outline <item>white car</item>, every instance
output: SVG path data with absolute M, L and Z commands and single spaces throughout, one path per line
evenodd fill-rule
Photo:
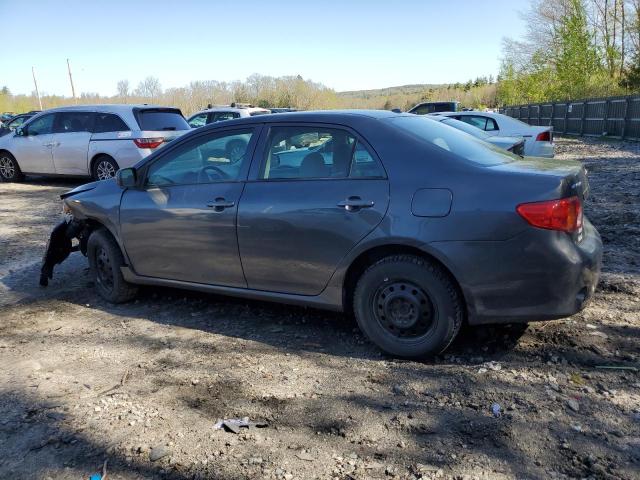
M 132 166 L 158 148 L 190 130 L 180 110 L 176 108 L 147 105 L 114 105 L 75 106 L 52 109 L 36 114 L 13 132 L 0 138 L 0 179 L 6 181 L 19 181 L 29 174 L 65 176 L 90 176 L 97 180 L 103 180 L 113 177 L 118 169 Z
M 552 127 L 538 126 L 532 126 L 511 117 L 498 113 L 474 111 L 461 111 L 459 112 L 442 112 L 437 114 L 459 120 L 470 124 L 484 131 L 491 136 L 500 136 L 523 137 L 525 140 L 524 155 L 529 156 L 554 158 L 554 148 Z
M 270 110 L 249 105 L 232 103 L 230 106 L 215 107 L 204 110 L 193 115 L 187 119 L 187 123 L 193 128 L 197 128 L 212 123 L 239 118 L 267 114 L 271 114 Z

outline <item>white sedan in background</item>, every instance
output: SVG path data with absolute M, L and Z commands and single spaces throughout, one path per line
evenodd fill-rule
M 459 112 L 442 112 L 437 114 L 459 120 L 474 126 L 484 131 L 491 136 L 500 136 L 521 137 L 525 138 L 524 155 L 528 156 L 545 157 L 550 158 L 554 157 L 554 148 L 552 127 L 546 126 L 535 126 L 529 125 L 521 121 L 499 113 L 474 111 L 461 111 Z

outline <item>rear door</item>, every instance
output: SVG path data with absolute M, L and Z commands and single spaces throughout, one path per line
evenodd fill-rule
M 54 133 L 53 159 L 56 173 L 70 175 L 89 175 L 88 157 L 89 141 L 90 143 L 95 118 L 95 114 L 91 112 L 73 111 L 65 111 L 57 114 L 53 129 Z
M 355 132 L 339 126 L 311 124 L 305 126 L 277 124 L 271 126 L 262 144 L 258 149 L 261 160 L 259 171 L 252 172 L 253 181 L 247 182 L 238 213 L 238 239 L 243 268 L 249 288 L 254 289 L 304 295 L 317 295 L 324 289 L 340 261 L 354 246 L 380 223 L 387 209 L 389 198 L 389 190 L 385 172 L 371 148 Z
M 239 203 L 259 128 L 259 126 L 209 131 L 183 142 L 159 156 L 148 166 L 143 167 L 140 173 L 145 179 L 143 188 L 125 190 L 121 202 L 120 213 L 121 233 L 126 250 L 136 273 L 144 276 L 206 284 L 236 287 L 246 287 L 239 256 L 236 229 L 236 220 Z M 237 145 L 243 145 L 242 155 L 233 156 L 232 152 L 238 152 Z
M 23 135 L 13 137 L 10 150 L 15 157 L 22 171 L 26 173 L 36 173 L 51 174 L 55 173 L 52 150 L 54 143 L 53 127 L 56 113 L 45 114 L 34 119 L 23 128 Z

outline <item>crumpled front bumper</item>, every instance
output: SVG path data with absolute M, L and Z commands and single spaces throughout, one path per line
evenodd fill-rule
M 87 234 L 88 230 L 85 223 L 69 218 L 59 223 L 55 226 L 50 235 L 43 258 L 39 282 L 41 286 L 47 286 L 49 281 L 53 276 L 54 266 L 63 262 L 72 252 L 80 250 L 86 255 Z M 77 237 L 80 241 L 78 245 L 74 246 L 72 240 Z

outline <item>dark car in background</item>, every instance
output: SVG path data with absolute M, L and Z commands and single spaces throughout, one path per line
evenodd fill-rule
M 0 127 L 0 137 L 14 131 L 18 128 L 22 126 L 25 122 L 36 114 L 36 112 L 30 113 L 16 115 L 11 118 L 5 122 Z
M 455 101 L 448 101 L 444 102 L 423 102 L 416 105 L 407 112 L 419 115 L 424 115 L 433 113 L 446 112 L 455 112 L 459 110 L 459 102 Z
M 12 119 L 16 114 L 15 112 L 5 112 L 1 114 L 0 115 L 0 123 L 4 123 Z
M 596 288 L 603 249 L 598 232 L 582 213 L 588 185 L 584 168 L 579 162 L 523 158 L 492 147 L 454 128 L 413 115 L 379 111 L 322 111 L 248 117 L 205 126 L 188 133 L 131 167 L 120 170 L 115 179 L 83 185 L 63 195 L 68 220 L 54 228 L 40 278 L 43 285 L 52 277 L 53 266 L 70 254 L 71 238 L 78 238 L 80 250 L 88 257 L 91 274 L 100 295 L 110 302 L 125 302 L 135 297 L 137 285 L 167 286 L 353 312 L 362 331 L 384 351 L 397 356 L 420 357 L 441 352 L 452 342 L 463 323 L 476 324 L 546 320 L 569 316 L 583 309 Z M 231 158 L 227 144 L 243 140 L 244 152 Z

